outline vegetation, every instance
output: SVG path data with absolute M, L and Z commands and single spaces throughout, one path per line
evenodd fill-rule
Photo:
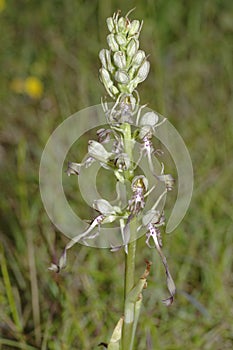
M 232 156 L 233 138 L 231 97 L 233 73 L 230 45 L 232 41 L 233 22 L 230 0 L 184 1 L 135 1 L 129 4 L 122 0 L 98 1 L 45 1 L 0 1 L 1 49 L 0 61 L 2 82 L 0 87 L 1 109 L 0 179 L 1 189 L 0 206 L 1 210 L 0 231 L 0 349 L 25 349 L 78 350 L 99 349 L 98 344 L 109 341 L 112 331 L 123 310 L 123 281 L 119 279 L 124 270 L 123 251 L 113 255 L 109 250 L 88 248 L 80 245 L 70 251 L 68 267 L 58 276 L 47 269 L 52 259 L 57 260 L 67 240 L 50 222 L 41 202 L 38 184 L 38 173 L 41 154 L 48 138 L 57 125 L 68 116 L 81 109 L 99 103 L 104 91 L 98 79 L 98 52 L 105 46 L 107 30 L 105 20 L 119 7 L 124 14 L 135 5 L 135 17 L 145 22 L 141 35 L 142 49 L 150 53 L 151 71 L 140 92 L 141 101 L 150 103 L 149 107 L 168 117 L 183 137 L 189 149 L 194 166 L 195 184 L 191 206 L 182 224 L 170 235 L 165 236 L 164 252 L 171 263 L 170 268 L 177 287 L 176 301 L 167 309 L 161 302 L 166 286 L 163 282 L 163 270 L 158 257 L 145 247 L 145 237 L 138 241 L 139 254 L 136 258 L 137 271 L 143 271 L 145 259 L 152 260 L 153 265 L 144 294 L 143 308 L 139 322 L 136 350 L 176 350 L 185 349 L 224 350 L 233 348 L 232 266 L 233 226 L 231 204 L 233 196 L 231 181 L 233 166 Z M 75 192 L 70 200 L 77 209 L 83 208 L 82 217 L 90 217 L 80 197 Z M 74 183 L 70 177 L 65 183 L 68 189 L 74 187 Z M 87 145 L 85 141 L 78 149 L 85 154 Z

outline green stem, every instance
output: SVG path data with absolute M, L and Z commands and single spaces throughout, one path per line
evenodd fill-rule
M 133 348 L 134 338 L 136 325 L 135 322 L 135 315 L 134 304 L 127 301 L 127 297 L 134 286 L 135 282 L 134 278 L 135 268 L 136 240 L 132 240 L 128 245 L 128 252 L 125 256 L 125 269 L 124 292 L 124 319 L 122 333 L 122 350 L 132 350 Z M 131 128 L 130 124 L 126 123 L 122 126 L 124 130 L 124 143 L 125 153 L 127 153 L 131 161 L 133 161 L 133 150 L 134 144 L 132 138 L 131 132 Z M 133 220 L 130 224 L 131 241 L 136 231 L 135 223 Z M 129 170 L 125 175 L 128 180 L 132 179 L 133 175 L 132 171 Z
M 131 125 L 127 123 L 124 123 L 122 126 L 123 131 L 124 129 L 124 148 L 125 152 L 128 156 L 131 162 L 133 162 L 133 154 L 134 140 L 132 139 L 131 130 Z M 130 170 L 125 171 L 125 178 L 130 181 L 133 177 L 133 171 L 129 169 Z
M 124 297 L 125 299 L 127 295 L 133 287 L 134 285 L 134 281 L 135 263 L 136 243 L 136 241 L 135 241 L 128 243 L 128 254 L 125 254 L 125 282 L 124 293 Z

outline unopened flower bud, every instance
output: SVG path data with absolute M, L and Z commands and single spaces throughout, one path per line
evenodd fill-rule
M 99 57 L 103 67 L 106 69 L 107 69 L 107 64 L 106 55 L 106 51 L 109 51 L 105 49 L 102 49 L 99 53 Z
M 127 47 L 127 54 L 129 57 L 133 57 L 136 53 L 139 47 L 139 41 L 136 39 L 134 39 L 132 38 L 129 43 Z
M 126 65 L 126 60 L 125 53 L 121 51 L 118 51 L 114 53 L 113 58 L 114 62 L 117 67 L 117 68 L 122 69 L 124 69 Z
M 115 38 L 114 34 L 109 34 L 107 37 L 107 41 L 110 48 L 113 52 L 117 51 L 119 50 L 119 46 Z
M 126 32 L 127 30 L 127 22 L 126 18 L 122 17 L 118 20 L 117 26 L 118 28 L 119 33 L 120 32 Z
M 99 72 L 100 76 L 100 79 L 103 84 L 107 86 L 111 85 L 114 83 L 111 80 L 109 72 L 108 73 L 107 69 L 103 68 L 100 68 Z
M 107 69 L 108 71 L 112 73 L 114 70 L 115 69 L 111 61 L 111 56 L 110 51 L 106 49 L 102 49 L 99 54 L 99 57 L 101 61 L 103 68 Z
M 112 73 L 115 69 L 114 65 L 112 63 L 111 59 L 111 55 L 110 50 L 106 50 L 105 53 L 106 58 L 107 66 L 108 71 Z
M 118 44 L 122 47 L 126 46 L 127 43 L 127 39 L 126 38 L 123 34 L 119 33 L 121 34 L 117 34 L 116 33 L 115 38 Z
M 104 68 L 100 68 L 99 72 L 100 76 L 100 79 L 103 84 L 104 84 L 105 88 L 106 89 L 110 96 L 114 98 L 114 94 L 115 95 L 120 91 L 113 85 L 113 81 L 111 80 L 109 72 Z
M 108 17 L 110 18 L 107 18 L 106 23 L 107 21 L 107 26 L 110 32 L 113 32 L 114 28 L 114 21 L 112 17 Z
M 116 81 L 122 84 L 127 84 L 129 82 L 130 78 L 128 74 L 127 73 L 127 72 L 120 70 L 119 70 L 115 73 L 115 77 Z
M 117 95 L 119 92 L 119 91 L 114 85 L 110 88 L 110 92 L 111 91 L 113 95 Z
M 144 61 L 144 62 L 139 69 L 137 75 L 136 80 L 137 78 L 138 82 L 140 82 L 144 81 L 147 77 L 149 72 L 150 67 L 150 63 L 148 61 Z
M 132 60 L 132 64 L 138 66 L 140 66 L 145 58 L 145 52 L 142 50 L 138 50 L 138 51 L 135 55 Z
M 133 20 L 130 24 L 129 30 L 128 33 L 129 36 L 132 36 L 138 33 L 140 28 L 140 21 L 138 20 Z

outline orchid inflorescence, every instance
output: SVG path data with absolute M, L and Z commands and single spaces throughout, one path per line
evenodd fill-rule
M 119 197 L 119 205 L 113 206 L 105 199 L 94 200 L 93 207 L 99 214 L 95 217 L 84 232 L 71 239 L 66 246 L 58 263 L 50 266 L 51 270 L 58 272 L 66 266 L 67 250 L 77 243 L 84 243 L 88 239 L 94 239 L 96 235 L 101 234 L 99 229 L 93 235 L 93 230 L 106 224 L 118 221 L 120 225 L 122 238 L 122 246 L 112 247 L 111 251 L 117 251 L 123 246 L 127 255 L 128 245 L 131 239 L 130 224 L 132 220 L 138 220 L 138 231 L 142 228 L 146 231 L 146 243 L 150 248 L 155 247 L 159 254 L 166 270 L 167 282 L 170 297 L 163 302 L 169 306 L 173 301 L 175 290 L 175 286 L 170 273 L 166 259 L 162 251 L 162 238 L 161 227 L 165 225 L 164 211 L 159 209 L 161 202 L 165 197 L 168 191 L 172 190 L 174 180 L 170 174 L 164 174 L 164 167 L 161 162 L 161 173 L 157 174 L 153 164 L 153 158 L 162 154 L 160 150 L 156 150 L 153 145 L 153 132 L 162 124 L 167 121 L 152 111 L 143 114 L 143 110 L 147 105 L 140 106 L 139 94 L 136 89 L 139 83 L 145 80 L 149 72 L 150 65 L 144 51 L 139 48 L 139 36 L 143 22 L 129 19 L 129 12 L 125 17 L 121 17 L 119 11 L 106 20 L 110 33 L 107 37 L 108 49 L 102 49 L 99 54 L 102 66 L 99 72 L 100 78 L 109 96 L 114 100 L 112 104 L 108 103 L 106 98 L 102 99 L 102 105 L 108 127 L 97 130 L 97 141 L 91 139 L 88 144 L 88 155 L 82 163 L 69 162 L 67 171 L 68 175 L 79 175 L 83 168 L 89 167 L 95 162 L 112 173 L 116 178 L 118 182 L 124 184 L 129 181 L 131 185 L 131 191 L 128 195 L 127 205 L 123 205 Z M 134 175 L 142 157 L 146 158 L 151 172 L 155 180 L 150 189 L 148 180 L 145 175 Z M 155 202 L 152 208 L 145 212 L 145 205 L 148 197 L 152 196 L 157 182 L 162 182 L 164 186 L 164 191 Z M 133 156 L 133 151 L 136 141 L 140 146 L 139 158 L 135 160 Z M 107 150 L 104 145 L 111 146 L 111 151 Z

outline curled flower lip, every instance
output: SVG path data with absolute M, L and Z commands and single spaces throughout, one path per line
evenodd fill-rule
M 148 226 L 148 231 L 147 238 L 146 242 L 149 247 L 151 247 L 149 243 L 150 238 L 152 238 L 154 242 L 156 250 L 157 250 L 159 254 L 165 269 L 167 282 L 167 287 L 170 294 L 169 298 L 163 300 L 163 302 L 166 306 L 170 306 L 173 303 L 175 294 L 176 292 L 176 288 L 168 267 L 167 260 L 163 253 L 161 249 L 162 244 L 161 242 L 160 229 L 159 231 L 158 227 L 164 224 L 159 222 L 156 224 L 152 224 L 151 222 Z
M 68 162 L 68 167 L 66 171 L 67 175 L 69 176 L 73 174 L 75 175 L 79 175 L 81 166 L 83 165 L 81 164 L 72 162 Z
M 60 271 L 66 267 L 67 259 L 67 250 L 71 248 L 74 245 L 83 239 L 87 237 L 90 232 L 104 220 L 104 215 L 100 214 L 102 215 L 100 215 L 94 219 L 90 225 L 83 233 L 76 236 L 69 241 L 65 247 L 65 248 L 57 264 L 52 263 L 48 269 L 55 272 L 59 273 Z

